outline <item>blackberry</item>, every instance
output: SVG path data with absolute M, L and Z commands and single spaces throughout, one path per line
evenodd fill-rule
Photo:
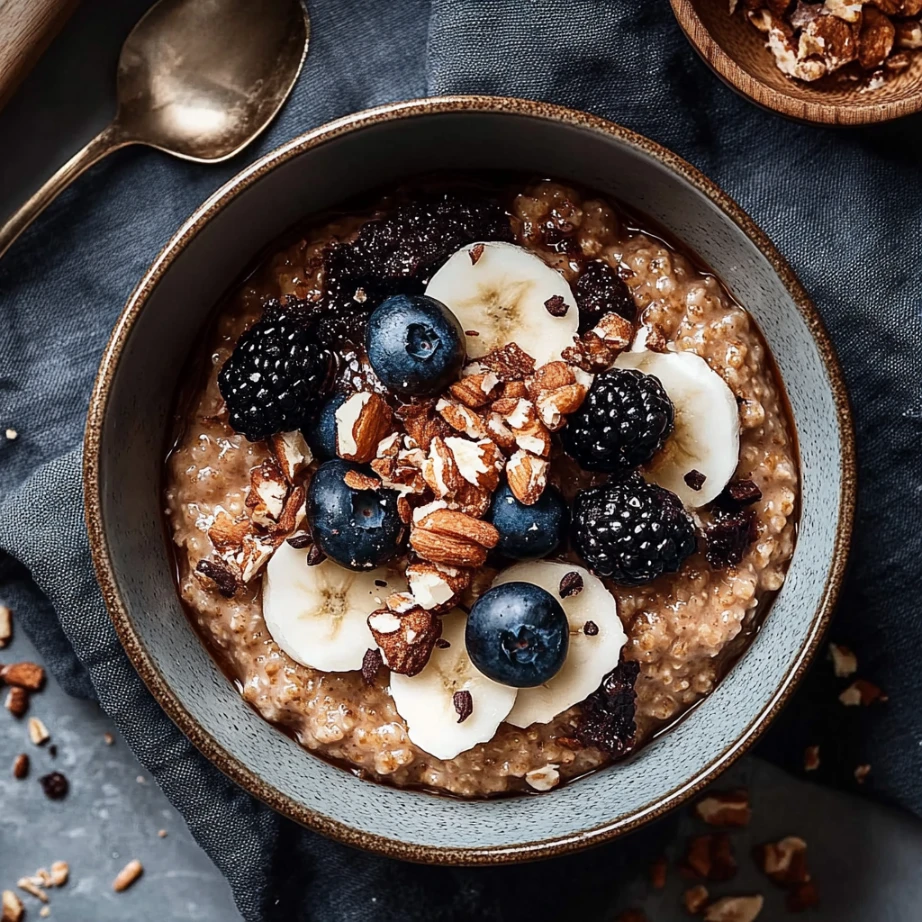
M 579 410 L 571 416 L 562 434 L 565 450 L 587 470 L 613 472 L 626 471 L 646 463 L 661 447 L 674 428 L 674 407 L 658 379 L 634 369 L 613 368 L 597 376 Z
M 240 337 L 231 356 L 225 363 L 218 377 L 219 390 L 228 407 L 230 426 L 251 441 L 258 441 L 279 432 L 302 428 L 308 424 L 324 394 L 329 379 L 332 360 L 329 350 L 318 343 L 316 327 L 297 308 L 283 307 L 271 301 L 262 318 Z
M 577 739 L 585 746 L 594 746 L 614 758 L 622 758 L 633 749 L 636 731 L 635 716 L 636 695 L 634 687 L 639 671 L 639 663 L 623 661 L 612 672 L 605 676 L 598 690 L 589 696 L 582 704 L 576 732 Z
M 321 334 L 330 342 L 345 339 L 362 343 L 367 316 L 385 299 L 396 294 L 422 294 L 429 278 L 446 259 L 461 247 L 479 240 L 497 240 L 510 242 L 514 240 L 508 216 L 500 203 L 492 197 L 470 190 L 458 190 L 434 194 L 424 194 L 400 205 L 384 216 L 365 223 L 353 241 L 334 244 L 327 248 L 323 256 L 324 296 L 307 308 L 317 315 Z M 361 304 L 354 299 L 358 288 L 363 291 Z
M 573 539 L 576 550 L 594 571 L 623 585 L 639 585 L 650 582 L 665 573 L 677 572 L 686 558 L 697 549 L 694 523 L 675 494 L 658 486 L 647 483 L 636 473 L 623 481 L 611 482 L 578 492 L 574 501 L 573 524 Z
M 616 271 L 606 262 L 597 260 L 587 264 L 576 283 L 574 294 L 579 311 L 579 332 L 583 333 L 594 327 L 603 315 L 614 312 L 632 322 L 636 316 L 636 304 L 628 287 Z

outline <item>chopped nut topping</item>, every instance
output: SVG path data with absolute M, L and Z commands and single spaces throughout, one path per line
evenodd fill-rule
M 384 398 L 377 394 L 368 392 L 361 392 L 350 396 L 335 412 L 337 453 L 341 458 L 365 464 L 374 458 L 379 443 L 392 431 L 392 413 Z
M 0 670 L 0 681 L 12 686 L 16 686 L 31 691 L 37 691 L 41 689 L 45 680 L 45 672 L 42 666 L 31 662 L 21 662 L 4 665 Z
M 17 431 L 13 428 L 7 428 L 5 431 L 5 435 L 8 440 L 13 441 L 17 439 L 19 435 Z
M 274 525 L 281 515 L 289 488 L 288 483 L 277 463 L 273 460 L 267 460 L 250 470 L 250 486 L 246 497 L 245 504 L 252 522 L 267 527 Z
M 748 825 L 751 819 L 751 810 L 748 792 L 741 789 L 735 791 L 717 792 L 710 794 L 697 802 L 694 809 L 695 814 L 708 825 L 719 827 L 743 827 Z
M 313 455 L 302 433 L 298 429 L 294 431 L 279 433 L 270 437 L 269 442 L 279 467 L 288 482 L 293 484 L 296 478 L 304 472 L 313 460 Z
M 61 861 L 56 861 L 51 865 L 50 874 L 50 885 L 56 887 L 61 887 L 67 884 L 69 876 L 69 866 L 67 862 Z
M 410 533 L 410 545 L 423 560 L 454 567 L 473 568 L 481 567 L 485 563 L 488 550 L 496 546 L 499 540 L 499 534 L 493 526 L 463 513 L 445 509 L 437 509 L 420 518 L 413 526 Z
M 761 895 L 724 897 L 711 904 L 705 911 L 704 922 L 753 922 L 760 914 L 765 901 Z
M 549 764 L 544 767 L 532 770 L 526 773 L 525 778 L 527 784 L 538 792 L 545 792 L 550 790 L 558 785 L 560 781 L 560 777 L 557 764 Z
M 41 745 L 50 738 L 50 734 L 42 721 L 35 717 L 31 717 L 28 722 L 28 731 L 31 742 L 37 746 Z
M 683 904 L 686 910 L 691 914 L 695 915 L 701 913 L 704 909 L 709 899 L 709 893 L 706 887 L 700 884 L 686 890 L 683 895 Z
M 383 485 L 379 479 L 360 472 L 349 470 L 344 476 L 344 481 L 346 485 L 352 489 L 359 490 L 377 490 Z
M 127 889 L 134 884 L 143 873 L 143 867 L 140 861 L 134 859 L 127 864 L 118 874 L 112 884 L 112 889 L 116 892 L 121 892 Z
M 457 721 L 459 724 L 464 722 L 473 712 L 473 702 L 470 690 L 461 690 L 454 693 L 452 700 L 453 705 L 459 716 Z
M 427 664 L 435 644 L 442 631 L 441 618 L 428 611 L 417 607 L 399 615 L 388 609 L 381 609 L 374 612 L 368 617 L 368 626 L 383 655 L 384 660 L 391 671 L 409 676 L 417 675 Z
M 449 393 L 460 403 L 469 408 L 476 409 L 486 405 L 495 396 L 500 384 L 498 377 L 492 372 L 482 372 L 463 377 L 449 387 Z
M 203 559 L 197 564 L 195 572 L 214 583 L 221 595 L 227 598 L 233 598 L 239 587 L 238 577 L 224 561 L 217 559 Z
M 536 361 L 513 342 L 500 347 L 479 358 L 478 362 L 486 369 L 494 372 L 501 381 L 521 380 L 534 372 Z

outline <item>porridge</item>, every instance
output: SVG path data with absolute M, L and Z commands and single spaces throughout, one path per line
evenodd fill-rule
M 164 476 L 165 506 L 182 601 L 205 642 L 250 705 L 312 752 L 370 779 L 469 798 L 545 790 L 630 755 L 710 692 L 749 642 L 783 578 L 795 544 L 798 477 L 795 441 L 775 367 L 757 327 L 716 278 L 639 221 L 600 198 L 555 182 L 451 181 L 414 184 L 368 206 L 314 223 L 268 259 L 229 297 L 197 352 L 176 412 L 176 429 Z

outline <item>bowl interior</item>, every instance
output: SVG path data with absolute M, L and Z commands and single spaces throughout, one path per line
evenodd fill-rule
M 851 85 L 825 80 L 812 84 L 794 80 L 781 73 L 765 43 L 765 37 L 748 22 L 741 5 L 733 16 L 729 15 L 727 0 L 672 0 L 674 10 L 684 31 L 702 56 L 725 80 L 758 103 L 792 117 L 813 121 L 853 124 L 897 118 L 922 108 L 922 56 L 912 55 L 910 68 L 902 72 L 890 75 L 882 86 L 873 90 L 867 90 L 862 82 Z
M 483 99 L 400 105 L 344 121 L 286 146 L 230 184 L 183 227 L 133 297 L 109 348 L 91 409 L 87 454 L 99 474 L 88 476 L 89 518 L 100 578 L 122 639 L 143 677 L 172 717 L 225 772 L 281 811 L 313 827 L 359 845 L 414 859 L 467 862 L 509 860 L 573 848 L 622 831 L 672 806 L 733 758 L 766 720 L 817 643 L 838 578 L 850 511 L 842 509 L 850 454 L 848 435 L 840 430 L 839 386 L 813 330 L 766 254 L 745 232 L 740 211 L 733 220 L 716 204 L 712 187 L 679 159 L 608 123 L 536 104 Z M 247 707 L 195 636 L 177 598 L 163 537 L 159 489 L 164 437 L 181 368 L 209 313 L 241 268 L 270 241 L 299 219 L 369 189 L 433 169 L 515 169 L 579 181 L 646 213 L 701 255 L 754 315 L 774 352 L 789 394 L 803 456 L 802 529 L 788 578 L 757 641 L 717 690 L 676 729 L 647 747 L 637 758 L 546 795 L 470 803 L 396 790 L 360 780 L 309 755 Z

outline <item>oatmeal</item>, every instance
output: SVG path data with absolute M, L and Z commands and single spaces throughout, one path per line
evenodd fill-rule
M 529 184 L 421 186 L 399 191 L 373 209 L 319 223 L 265 262 L 221 309 L 178 405 L 176 437 L 165 472 L 165 503 L 183 602 L 201 637 L 252 706 L 308 749 L 369 779 L 469 797 L 547 790 L 632 753 L 710 692 L 745 648 L 783 578 L 795 544 L 798 477 L 795 441 L 772 360 L 754 323 L 713 275 L 603 200 L 551 181 Z

